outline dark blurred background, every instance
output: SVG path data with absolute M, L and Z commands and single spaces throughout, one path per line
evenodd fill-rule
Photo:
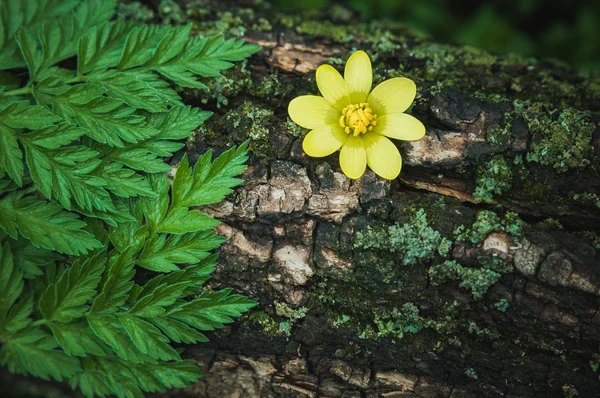
M 461 1 L 439 0 L 273 0 L 274 5 L 282 9 L 291 10 L 317 10 L 336 4 L 341 4 L 354 10 L 365 20 L 387 18 L 400 22 L 418 31 L 444 41 L 462 43 L 498 52 L 512 52 L 526 56 L 558 58 L 579 69 L 600 71 L 600 1 L 566 0 L 467 0 Z

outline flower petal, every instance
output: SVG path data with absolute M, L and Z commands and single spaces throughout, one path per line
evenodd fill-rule
M 352 179 L 360 178 L 363 175 L 366 168 L 366 153 L 361 137 L 356 137 L 349 135 L 347 140 L 341 149 L 340 156 L 340 165 L 342 170 L 345 175 Z
M 374 132 L 391 138 L 409 141 L 413 141 L 420 140 L 425 134 L 426 130 L 424 125 L 419 120 L 412 116 L 404 113 L 392 113 L 388 114 L 385 114 L 377 118 L 377 124 L 373 130 Z
M 292 120 L 297 124 L 305 128 L 314 129 L 329 124 L 337 124 L 341 115 L 340 111 L 331 106 L 331 104 L 323 97 L 311 95 L 306 95 L 304 96 L 296 97 L 289 103 L 288 112 Z
M 369 96 L 367 101 L 375 114 L 379 116 L 390 113 L 400 113 L 405 111 L 412 103 L 416 95 L 416 86 L 414 82 L 407 78 L 393 78 L 383 82 L 374 88 Z
M 334 107 L 340 111 L 350 104 L 350 94 L 348 85 L 337 70 L 330 65 L 321 65 L 316 72 L 316 81 L 319 89 L 324 98 Z
M 371 62 L 368 55 L 363 51 L 360 50 L 353 53 L 349 58 L 346 64 L 344 74 L 344 78 L 349 87 L 352 104 L 362 103 L 366 102 L 367 98 L 372 87 L 372 71 Z
M 367 156 L 367 164 L 376 174 L 385 179 L 392 180 L 396 178 L 400 172 L 402 164 L 402 158 L 396 146 L 387 138 L 381 135 L 372 133 L 366 133 L 362 138 L 365 148 Z
M 339 149 L 345 142 L 348 136 L 339 125 L 325 125 L 310 131 L 305 137 L 302 144 L 304 152 L 311 157 L 322 157 L 330 155 Z

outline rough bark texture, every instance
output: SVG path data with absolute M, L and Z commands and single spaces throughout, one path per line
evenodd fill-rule
M 185 101 L 216 112 L 186 147 L 191 159 L 210 147 L 219 151 L 250 138 L 253 152 L 243 185 L 225 204 L 208 210 L 224 222 L 218 229 L 227 236 L 213 286 L 230 286 L 260 302 L 260 306 L 234 326 L 212 336 L 211 342 L 185 351 L 203 367 L 207 376 L 188 390 L 170 392 L 169 396 L 220 397 L 462 397 L 599 396 L 600 348 L 600 127 L 600 79 L 593 75 L 583 75 L 556 61 L 530 61 L 515 56 L 497 55 L 464 46 L 440 44 L 388 23 L 362 23 L 349 11 L 336 7 L 318 15 L 277 14 L 263 4 L 250 10 L 228 2 L 186 0 L 179 2 L 198 31 L 238 34 L 264 47 L 243 66 L 237 66 L 212 85 L 219 95 L 185 91 Z M 318 160 L 304 155 L 300 146 L 304 132 L 288 120 L 287 103 L 299 94 L 317 94 L 313 71 L 322 63 L 342 63 L 355 47 L 373 53 L 375 84 L 394 76 L 406 76 L 418 83 L 418 97 L 409 112 L 424 122 L 428 131 L 423 141 L 398 143 L 405 162 L 399 179 L 388 183 L 368 171 L 361 180 L 351 181 L 340 172 L 337 155 Z

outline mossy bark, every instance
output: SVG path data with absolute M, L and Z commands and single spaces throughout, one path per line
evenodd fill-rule
M 215 2 L 201 2 L 210 11 L 196 20 L 198 31 L 212 30 L 211 20 L 220 19 L 224 28 L 264 47 L 242 67 L 235 67 L 211 87 L 220 94 L 186 93 L 187 101 L 215 110 L 215 115 L 187 145 L 188 156 L 195 157 L 208 147 L 226 148 L 250 138 L 253 151 L 245 183 L 226 204 L 208 210 L 225 222 L 219 230 L 230 239 L 223 249 L 213 286 L 230 286 L 259 301 L 260 306 L 236 325 L 213 336 L 210 343 L 187 349 L 206 371 L 206 378 L 183 393 L 192 396 L 221 397 L 345 397 L 446 396 L 457 397 L 596 396 L 600 390 L 598 367 L 600 360 L 600 172 L 600 77 L 582 74 L 554 60 L 525 60 L 516 56 L 492 54 L 465 46 L 441 44 L 415 35 L 404 27 L 387 23 L 361 23 L 357 16 L 337 6 L 322 13 L 281 15 L 259 5 L 252 10 Z M 428 135 L 419 143 L 398 143 L 405 162 L 400 177 L 390 184 L 370 173 L 353 182 L 341 174 L 336 155 L 321 159 L 308 158 L 301 150 L 303 131 L 288 121 L 287 105 L 296 95 L 317 94 L 313 71 L 322 63 L 342 64 L 355 47 L 371 53 L 376 83 L 395 76 L 407 76 L 417 83 L 418 95 L 409 112 L 424 122 Z M 182 2 L 194 19 L 197 2 Z

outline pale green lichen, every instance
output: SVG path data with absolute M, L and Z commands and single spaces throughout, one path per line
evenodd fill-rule
M 504 297 L 494 304 L 494 305 L 497 310 L 502 312 L 506 312 L 510 305 L 510 303 Z
M 522 234 L 525 223 L 519 218 L 518 214 L 511 212 L 507 212 L 502 220 L 495 212 L 483 210 L 477 213 L 476 219 L 471 228 L 467 228 L 463 225 L 458 226 L 454 230 L 455 239 L 459 241 L 469 241 L 472 243 L 478 243 L 487 237 L 490 232 L 497 231 L 503 231 L 515 237 L 519 237 Z
M 476 371 L 472 368 L 469 368 L 465 370 L 465 375 L 471 379 L 476 380 L 478 380 L 478 376 Z
M 418 308 L 412 303 L 405 303 L 400 309 L 394 308 L 391 312 L 383 309 L 379 309 L 375 311 L 374 321 L 375 329 L 369 324 L 359 337 L 363 339 L 372 339 L 377 340 L 387 336 L 400 339 L 403 338 L 405 333 L 417 333 L 426 326 L 424 320 L 420 317 Z
M 375 249 L 384 250 L 398 254 L 401 262 L 405 265 L 415 264 L 432 259 L 437 254 L 446 257 L 451 246 L 451 241 L 443 237 L 440 233 L 429 226 L 426 212 L 422 208 L 412 212 L 409 217 L 409 222 L 401 225 L 397 224 L 390 226 L 386 229 L 382 229 L 378 230 L 370 227 L 364 232 L 357 232 L 354 247 L 361 249 Z
M 259 107 L 251 103 L 246 101 L 239 107 L 229 112 L 226 117 L 226 121 L 234 128 L 244 132 L 246 137 L 250 140 L 250 149 L 258 156 L 264 156 L 265 150 L 269 150 L 269 120 L 274 117 L 274 112 L 269 109 Z
M 294 324 L 299 320 L 305 317 L 308 312 L 308 307 L 301 307 L 297 309 L 293 309 L 289 307 L 286 303 L 275 301 L 275 310 L 276 314 L 287 319 L 279 323 L 279 329 L 287 336 L 291 336 L 291 330 Z
M 549 165 L 559 172 L 563 172 L 571 168 L 580 168 L 589 165 L 593 150 L 591 142 L 593 132 L 595 128 L 589 112 L 582 112 L 572 108 L 563 109 L 560 113 L 545 109 L 543 105 L 537 104 L 530 107 L 523 115 L 534 138 L 526 157 L 528 161 L 538 163 L 545 166 Z
M 491 202 L 494 195 L 499 195 L 511 188 L 512 184 L 512 171 L 505 158 L 501 156 L 495 156 L 484 165 L 479 166 L 477 169 L 476 187 L 473 195 L 477 201 Z
M 339 43 L 346 43 L 350 41 L 354 38 L 352 26 L 334 24 L 328 21 L 315 21 L 311 20 L 302 22 L 296 29 L 299 33 L 301 33 L 313 36 L 329 38 Z
M 597 194 L 588 192 L 584 192 L 586 193 L 573 193 L 571 194 L 571 198 L 572 200 L 581 202 L 585 203 L 589 203 L 593 205 L 598 208 L 600 208 L 600 198 Z
M 430 279 L 433 285 L 438 285 L 449 280 L 461 280 L 459 287 L 469 289 L 476 300 L 482 298 L 490 287 L 500 279 L 501 274 L 495 271 L 485 268 L 471 268 L 465 267 L 454 260 L 447 260 L 444 263 L 432 266 L 428 271 Z

